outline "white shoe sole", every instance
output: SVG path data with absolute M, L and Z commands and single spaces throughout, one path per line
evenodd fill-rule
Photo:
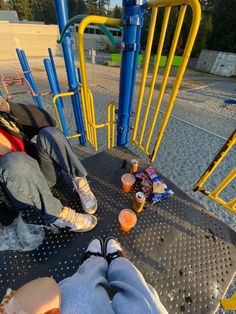
M 98 221 L 96 217 L 95 216 L 91 216 L 93 220 L 92 221 L 91 225 L 87 228 L 79 229 L 75 229 L 71 228 L 70 231 L 73 232 L 80 233 L 87 232 L 95 228 L 97 224 Z
M 95 197 L 95 207 L 92 209 L 88 209 L 83 206 L 83 202 L 82 205 L 84 212 L 85 212 L 92 215 L 95 213 L 96 213 L 97 209 L 98 205 L 97 207 L 97 201 Z

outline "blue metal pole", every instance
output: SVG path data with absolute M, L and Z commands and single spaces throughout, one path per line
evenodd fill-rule
M 59 92 L 60 94 L 61 92 L 60 86 L 58 78 L 55 64 L 51 48 L 48 48 L 49 56 L 52 68 L 54 75 L 55 81 L 57 88 L 57 89 Z M 61 108 L 64 108 L 63 100 L 60 97 L 59 100 L 61 104 Z
M 54 96 L 60 93 L 57 86 L 56 81 L 54 74 L 52 65 L 49 59 L 44 59 L 44 63 L 47 75 L 51 90 Z M 59 97 L 56 101 L 57 108 L 61 123 L 64 135 L 67 136 L 69 135 L 64 116 L 61 105 L 60 99 Z
M 120 87 L 119 104 L 118 117 L 117 140 L 117 145 L 119 146 L 126 145 L 128 141 L 129 128 L 133 97 L 135 81 L 136 77 L 136 72 L 138 55 L 140 48 L 140 41 L 141 29 L 143 22 L 143 17 L 144 9 L 146 5 L 146 0 L 141 1 L 135 0 L 123 0 L 123 6 L 124 14 L 122 19 L 123 23 L 123 35 L 121 45 L 122 55 L 120 75 Z
M 28 62 L 27 58 L 25 54 L 24 50 L 20 50 L 17 48 L 16 50 L 21 66 L 24 73 L 25 79 L 27 80 L 35 94 L 36 94 L 36 96 L 32 95 L 33 100 L 36 102 L 39 108 L 43 108 L 43 105 L 36 85 L 30 68 Z
M 78 79 L 77 81 L 74 59 L 70 29 L 68 29 L 62 44 L 66 69 L 68 80 L 69 90 L 74 92 L 75 94 L 71 97 L 75 118 L 78 133 L 83 134 L 79 138 L 81 144 L 85 144 L 86 142 L 82 112 L 81 107 L 78 90 Z M 64 27 L 68 21 L 68 11 L 67 4 L 66 0 L 55 0 L 56 7 L 59 27 L 60 33 L 61 33 Z

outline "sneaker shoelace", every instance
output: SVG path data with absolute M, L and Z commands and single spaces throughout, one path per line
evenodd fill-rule
M 68 213 L 66 217 L 65 219 L 64 217 L 64 219 L 74 225 L 80 224 L 84 226 L 88 224 L 88 222 L 85 218 L 83 214 L 76 213 L 76 212 L 70 209 L 68 209 Z
M 79 193 L 82 200 L 86 203 L 90 201 L 94 198 L 94 196 L 87 182 L 84 187 L 80 188 L 79 186 L 78 189 Z

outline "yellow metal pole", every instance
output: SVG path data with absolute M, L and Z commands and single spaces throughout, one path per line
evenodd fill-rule
M 91 141 L 96 148 L 97 146 L 96 142 L 95 144 L 95 139 L 94 132 L 96 132 L 92 126 L 93 126 L 91 107 L 90 108 L 91 103 L 89 99 L 89 96 L 87 84 L 87 79 L 85 63 L 84 44 L 84 31 L 87 26 L 88 25 L 92 23 L 97 24 L 102 24 L 114 26 L 117 25 L 121 25 L 121 20 L 117 19 L 99 16 L 86 16 L 81 22 L 78 31 L 78 47 L 79 51 L 80 67 L 82 80 L 82 84 L 81 88 L 83 92 L 84 102 L 85 111 L 89 112 L 88 113 L 88 127 L 90 127 Z
M 107 130 L 107 145 L 109 150 L 111 146 L 111 142 L 110 138 L 111 132 L 110 127 L 111 129 L 110 120 L 110 116 L 111 104 L 113 103 L 109 102 L 107 108 L 107 123 L 108 121 Z
M 216 198 L 221 191 L 236 177 L 236 168 L 234 168 L 229 174 L 217 187 L 214 191 L 210 193 L 211 195 L 211 196 Z
M 147 3 L 147 7 L 159 7 L 176 6 L 185 5 L 189 5 L 192 7 L 193 11 L 197 11 L 199 8 L 199 1 L 197 0 L 148 0 Z M 200 11 L 201 13 L 201 9 L 200 7 Z
M 83 92 L 81 88 L 81 84 L 79 87 L 79 88 L 81 95 L 81 100 L 83 113 L 84 117 L 85 127 L 86 132 L 88 141 L 89 141 L 89 137 L 88 133 L 89 134 L 87 122 L 88 118 L 87 117 L 87 113 L 85 107 L 84 99 L 83 94 Z
M 158 73 L 159 65 L 163 48 L 166 32 L 169 18 L 171 10 L 171 7 L 168 7 L 165 9 L 165 13 L 161 32 L 157 51 L 156 59 L 156 63 L 154 67 L 151 85 L 149 92 L 148 101 L 147 100 L 146 110 L 144 118 L 141 132 L 139 141 L 139 145 L 142 145 L 143 138 L 146 126 L 147 120 L 149 113 L 150 107 L 154 89 L 156 82 L 156 78 Z
M 198 181 L 195 185 L 193 189 L 193 191 L 201 191 L 201 189 L 206 180 L 208 179 L 218 166 L 223 160 L 229 151 L 236 143 L 236 129 L 235 129 L 223 146 L 215 157 L 214 159 L 202 175 Z
M 83 108 L 85 119 L 86 130 L 87 134 L 87 138 L 90 143 L 91 140 L 90 129 L 88 123 L 88 113 L 86 109 L 85 110 L 85 106 L 84 101 L 85 103 L 84 97 L 84 93 L 82 89 L 80 89 L 81 93 L 81 101 L 83 105 L 82 108 L 83 106 Z
M 60 93 L 55 95 L 52 100 L 53 105 L 54 109 L 57 119 L 59 126 L 61 130 L 62 132 L 63 130 L 60 118 L 57 107 L 56 102 L 57 99 L 61 97 L 65 97 L 74 95 L 74 92 L 67 92 L 63 93 Z
M 67 136 L 68 139 L 72 139 L 77 138 L 81 136 L 81 134 L 74 134 L 76 135 Z
M 221 299 L 220 304 L 221 302 L 222 307 L 226 310 L 236 310 L 236 292 L 234 292 L 234 294 L 230 297 L 232 298 L 225 299 Z
M 89 88 L 88 90 L 90 102 L 91 114 L 91 120 L 94 126 L 95 125 L 96 125 L 95 117 L 94 108 L 94 102 L 92 93 Z M 98 150 L 97 137 L 96 129 L 93 126 L 93 132 L 94 144 L 96 151 Z
M 157 13 L 158 9 L 157 8 L 153 8 L 151 18 L 149 30 L 147 42 L 145 57 L 143 67 L 142 77 L 140 89 L 138 102 L 134 127 L 133 136 L 132 135 L 132 140 L 133 142 L 136 138 L 139 122 L 140 115 L 141 111 L 143 98 L 145 87 L 146 81 L 149 65 L 150 58 L 152 45 L 156 22 Z
M 228 203 L 223 200 L 219 198 L 212 197 L 212 195 L 210 194 L 207 196 L 212 199 L 215 203 L 216 202 L 227 209 L 228 210 L 234 214 L 236 214 L 236 210 L 235 205 L 233 206 L 229 203 Z M 234 201 L 235 203 L 235 198 Z
M 112 147 L 116 146 L 115 145 L 115 122 L 116 124 L 115 117 L 115 111 L 117 104 L 114 103 L 113 105 L 112 112 Z
M 111 118 L 111 111 L 110 113 L 111 107 L 111 103 L 109 103 L 107 107 L 107 123 L 108 121 L 107 130 L 107 148 L 110 149 L 111 147 L 111 126 L 110 122 Z
M 108 149 L 115 146 L 115 113 L 115 109 L 117 105 L 117 104 L 111 101 L 111 102 L 108 103 L 107 108 L 107 123 L 108 137 L 107 143 Z
M 193 12 L 192 24 L 191 27 L 186 45 L 183 56 L 182 62 L 178 71 L 176 78 L 170 98 L 165 115 L 164 115 L 160 129 L 157 140 L 155 144 L 153 152 L 151 157 L 150 160 L 152 162 L 155 160 L 157 152 L 161 142 L 162 138 L 172 110 L 176 96 L 178 92 L 180 84 L 182 80 L 193 46 L 198 30 L 200 22 L 201 16 L 201 9 L 200 5 L 198 1 L 189 1 L 191 4 Z
M 147 141 L 145 147 L 146 151 L 149 151 L 148 150 L 153 133 L 158 115 L 159 111 L 161 105 L 168 79 L 172 64 L 174 56 L 182 26 L 187 6 L 185 5 L 181 7 L 179 14 L 174 36 L 171 47 L 170 52 L 165 70 L 163 79 L 158 98 L 151 125 Z M 175 87 L 174 85 L 173 90 Z

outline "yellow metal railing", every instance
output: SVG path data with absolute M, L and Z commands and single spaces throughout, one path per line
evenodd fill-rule
M 135 145 L 145 154 L 149 157 L 151 162 L 154 161 L 171 114 L 178 91 L 185 71 L 198 30 L 201 16 L 201 8 L 198 0 L 149 0 L 147 3 L 148 7 L 152 7 L 152 12 L 147 42 L 140 89 L 133 133 L 132 142 Z M 186 45 L 184 51 L 182 61 L 175 79 L 163 119 L 160 126 L 159 132 L 154 145 L 150 151 L 150 146 L 157 120 L 159 112 L 163 99 L 173 60 L 180 35 L 186 11 L 186 10 L 189 5 L 192 9 L 192 21 Z M 180 8 L 173 39 L 172 42 L 159 93 L 154 110 L 154 114 L 150 115 L 150 109 L 158 72 L 159 66 L 166 34 L 168 29 L 168 25 L 171 9 L 175 6 L 179 6 Z M 151 83 L 148 95 L 147 103 L 144 106 L 144 97 L 147 78 L 154 35 L 157 17 L 159 8 L 163 8 L 164 6 L 165 10 L 158 47 L 156 57 L 156 63 L 155 63 L 152 75 Z M 151 124 L 146 136 L 145 143 L 144 138 L 147 127 L 148 118 L 151 118 Z M 144 109 L 144 117 L 142 121 L 141 117 L 141 113 Z
M 89 106 L 82 106 L 84 115 L 88 117 L 85 121 L 85 125 L 87 137 L 88 140 L 97 152 L 98 149 L 96 129 L 100 128 L 107 127 L 107 144 L 108 148 L 115 147 L 115 126 L 116 122 L 115 115 L 115 110 L 118 105 L 114 102 L 110 101 L 107 106 L 107 122 L 100 124 L 96 124 L 95 118 L 94 107 L 94 103 L 92 93 L 88 88 L 87 90 L 88 94 Z M 74 95 L 74 92 L 68 92 L 64 93 L 61 93 L 54 96 L 52 102 L 53 102 L 53 106 L 59 127 L 63 131 L 62 125 L 60 117 L 56 103 L 57 99 L 61 97 L 68 97 Z M 82 136 L 81 134 L 76 134 L 66 137 L 70 139 L 75 138 Z M 84 96 L 82 89 L 81 92 L 82 104 Z
M 82 83 L 80 87 L 81 89 L 81 97 L 84 116 L 87 138 L 91 145 L 98 151 L 97 134 L 96 130 L 99 128 L 107 127 L 108 131 L 108 148 L 115 146 L 115 108 L 117 105 L 112 101 L 108 103 L 107 112 L 107 122 L 100 124 L 96 124 L 94 104 L 93 96 L 91 90 L 88 88 L 85 62 L 84 45 L 84 31 L 87 26 L 92 23 L 97 24 L 103 24 L 113 26 L 117 26 L 121 24 L 121 20 L 117 19 L 99 16 L 86 16 L 81 22 L 78 31 L 78 44 L 80 64 Z
M 235 196 L 231 201 L 227 202 L 218 196 L 236 177 L 236 168 L 233 168 L 230 172 L 220 184 L 216 187 L 214 191 L 211 192 L 207 190 L 203 187 L 204 184 L 216 169 L 223 160 L 228 153 L 233 147 L 236 143 L 236 128 L 229 138 L 221 149 L 217 155 L 208 167 L 196 184 L 193 189 L 194 192 L 199 191 L 201 192 L 230 211 L 235 214 L 236 214 L 236 190 L 235 192 Z
M 56 103 L 57 99 L 61 97 L 68 97 L 74 95 L 74 92 L 67 92 L 63 93 L 60 93 L 55 95 L 52 100 L 53 106 L 57 120 L 58 123 L 61 130 L 62 132 L 63 130 L 62 125 L 59 113 L 58 114 L 58 109 Z M 77 138 L 81 136 L 81 134 L 73 134 L 75 135 L 67 136 L 68 139 Z

